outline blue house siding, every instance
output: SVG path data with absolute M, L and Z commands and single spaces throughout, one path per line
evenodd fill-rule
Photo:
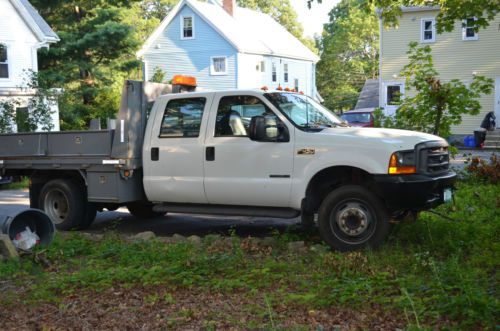
M 197 77 L 198 85 L 203 88 L 218 90 L 236 88 L 236 68 L 237 50 L 229 43 L 214 29 L 200 17 L 188 6 L 184 5 L 183 7 L 162 33 L 151 45 L 144 55 L 147 77 L 150 78 L 157 67 L 163 70 L 166 74 L 166 78 L 170 79 L 176 74 L 181 74 L 193 76 Z M 210 75 L 211 56 L 227 56 L 227 75 Z M 181 39 L 181 25 L 180 21 L 182 16 L 192 16 L 194 20 L 194 39 Z

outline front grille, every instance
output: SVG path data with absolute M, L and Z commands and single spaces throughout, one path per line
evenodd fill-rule
M 419 166 L 418 169 L 420 173 L 424 173 L 430 175 L 440 174 L 448 171 L 450 161 L 448 148 L 446 144 L 441 142 L 433 142 L 429 143 L 425 143 L 417 146 L 418 156 L 418 162 Z

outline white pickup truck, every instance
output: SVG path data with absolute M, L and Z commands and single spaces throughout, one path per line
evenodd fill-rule
M 112 210 L 125 205 L 133 214 L 144 217 L 164 214 L 168 212 L 294 218 L 300 216 L 304 224 L 312 224 L 317 213 L 320 235 L 331 248 L 343 251 L 378 246 L 387 235 L 391 222 L 450 200 L 456 174 L 449 169 L 448 143 L 440 137 L 412 131 L 350 127 L 330 111 L 302 94 L 278 91 L 243 90 L 207 92 L 169 93 L 156 97 L 150 114 L 146 109 L 144 98 L 146 87 L 128 81 L 115 129 L 95 131 L 0 135 L 0 176 L 26 175 L 31 177 L 30 195 L 32 207 L 44 209 L 60 229 L 85 228 L 91 224 L 97 210 Z

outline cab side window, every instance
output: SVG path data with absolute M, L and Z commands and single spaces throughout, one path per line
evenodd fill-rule
M 193 138 L 199 136 L 203 112 L 205 107 L 206 98 L 186 98 L 182 99 L 178 99 L 170 100 L 167 105 L 164 113 L 160 130 L 160 138 L 175 138 L 182 137 Z
M 234 136 L 246 137 L 250 124 L 251 118 L 255 116 L 264 116 L 267 118 L 273 118 L 277 121 L 276 115 L 259 99 L 253 96 L 228 96 L 220 99 L 220 100 L 217 112 L 215 132 L 215 137 Z

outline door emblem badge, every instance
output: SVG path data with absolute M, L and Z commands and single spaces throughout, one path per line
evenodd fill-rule
M 315 149 L 311 148 L 302 148 L 304 149 L 299 149 L 297 153 L 299 155 L 314 155 L 315 153 Z

